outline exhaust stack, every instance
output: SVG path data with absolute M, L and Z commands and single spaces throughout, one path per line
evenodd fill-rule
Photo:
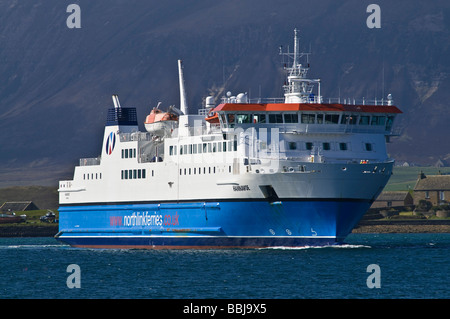
M 112 97 L 114 105 L 115 108 L 118 109 L 116 108 L 121 108 L 119 100 L 118 95 L 114 94 Z

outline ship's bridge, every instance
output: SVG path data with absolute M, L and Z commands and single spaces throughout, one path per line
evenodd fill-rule
M 217 116 L 222 131 L 226 132 L 239 127 L 245 129 L 249 127 L 278 127 L 280 132 L 305 133 L 375 133 L 387 135 L 396 135 L 392 130 L 394 120 L 397 114 L 402 113 L 396 106 L 390 105 L 358 105 L 342 104 L 338 103 L 334 104 L 304 103 L 222 103 L 216 107 L 213 111 Z

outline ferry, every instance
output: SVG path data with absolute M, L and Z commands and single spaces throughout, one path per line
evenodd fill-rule
M 171 106 L 164 112 L 160 105 L 150 111 L 143 122 L 147 131 L 140 131 L 136 108 L 121 106 L 117 95 L 113 95 L 113 107 L 108 108 L 101 155 L 95 158 L 82 158 L 74 170 L 73 180 L 59 181 L 59 231 L 55 238 L 74 247 L 104 248 L 191 249 L 293 247 L 341 244 L 383 189 L 391 176 L 394 162 L 387 154 L 386 144 L 395 133 L 393 123 L 401 111 L 395 106 L 391 95 L 379 100 L 326 99 L 321 96 L 321 80 L 308 78 L 309 53 L 300 53 L 298 31 L 294 29 L 294 51 L 279 52 L 287 62 L 284 68 L 287 77 L 282 98 L 253 100 L 245 92 L 234 95 L 229 92 L 218 101 L 210 95 L 196 115 L 192 114 L 187 104 L 182 61 L 178 60 L 180 107 Z

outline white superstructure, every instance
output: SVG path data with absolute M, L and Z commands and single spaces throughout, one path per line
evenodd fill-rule
M 292 65 L 286 68 L 287 78 L 284 101 L 280 103 L 252 103 L 245 93 L 224 97 L 223 103 L 214 108 L 212 97 L 206 97 L 206 116 L 189 114 L 186 99 L 182 66 L 179 60 L 180 92 L 180 112 L 173 128 L 149 132 L 139 132 L 135 108 L 122 108 L 117 96 L 113 96 L 114 108 L 109 110 L 101 154 L 98 158 L 81 159 L 75 170 L 73 180 L 59 182 L 60 204 L 143 202 L 164 202 L 188 200 L 267 198 L 350 198 L 374 200 L 384 186 L 391 173 L 392 163 L 386 152 L 386 139 L 393 134 L 392 125 L 396 115 L 401 112 L 393 105 L 391 98 L 378 105 L 357 104 L 353 101 L 344 101 L 350 103 L 325 103 L 320 92 L 320 79 L 306 79 L 309 62 L 301 64 L 300 59 L 309 55 L 298 53 L 299 42 L 296 29 L 294 53 L 285 55 L 293 60 Z M 313 94 L 315 84 L 319 85 L 317 94 Z

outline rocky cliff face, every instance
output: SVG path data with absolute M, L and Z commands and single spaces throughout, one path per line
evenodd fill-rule
M 292 44 L 293 28 L 300 28 L 302 50 L 311 50 L 311 77 L 321 77 L 323 97 L 379 99 L 391 92 L 397 106 L 405 112 L 397 124 L 404 129 L 401 137 L 394 140 L 389 149 L 391 156 L 401 160 L 429 163 L 450 157 L 448 96 L 450 91 L 449 71 L 450 7 L 447 1 L 377 1 L 381 9 L 381 29 L 369 29 L 366 25 L 368 1 L 292 1 L 248 0 L 212 1 L 202 0 L 140 1 L 136 0 L 78 1 L 81 9 L 81 29 L 69 29 L 66 25 L 68 2 L 48 0 L 32 1 L 0 1 L 0 181 L 13 184 L 20 180 L 27 184 L 31 179 L 56 181 L 69 173 L 79 157 L 98 156 L 107 108 L 111 105 L 111 94 L 119 94 L 122 105 L 136 106 L 141 120 L 159 100 L 166 106 L 178 103 L 177 59 L 184 59 L 188 103 L 193 110 L 200 108 L 204 97 L 210 94 L 220 97 L 226 91 L 247 92 L 254 97 L 282 96 L 283 77 L 278 48 Z

